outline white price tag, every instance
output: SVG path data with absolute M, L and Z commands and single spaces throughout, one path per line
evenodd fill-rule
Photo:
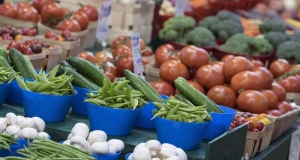
M 177 16 L 184 15 L 184 12 L 186 8 L 187 4 L 187 0 L 176 0 L 175 5 L 175 15 Z
M 139 74 L 137 75 L 142 75 L 144 71 L 144 66 L 143 68 L 140 48 L 139 37 L 139 33 L 133 33 L 132 38 L 131 36 L 132 46 L 133 59 L 134 67 L 134 73 Z
M 99 16 L 98 17 L 97 33 L 96 36 L 97 38 L 100 42 L 105 40 L 108 32 L 109 26 L 109 20 L 111 11 L 112 1 L 103 1 L 105 2 L 101 3 Z

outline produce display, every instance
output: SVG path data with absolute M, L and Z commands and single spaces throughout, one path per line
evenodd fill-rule
M 19 3 L 15 5 L 9 2 L 4 2 L 6 3 L 1 4 L 0 9 L 0 15 L 3 16 L 10 18 L 15 19 L 26 21 L 34 22 L 38 22 L 40 18 L 38 12 L 34 7 L 27 3 Z
M 1 143 L 0 150 L 6 150 L 10 149 L 10 145 L 14 144 L 18 143 L 17 142 L 13 135 L 9 135 L 0 133 L 0 141 Z
M 231 122 L 230 129 L 232 129 L 246 123 L 248 124 L 248 131 L 253 132 L 260 132 L 264 130 L 265 125 L 267 125 L 271 123 L 271 122 L 268 118 L 267 114 L 262 113 L 264 114 L 253 115 L 253 114 L 246 112 L 248 113 L 243 113 L 240 115 L 236 116 L 232 123 Z
M 22 36 L 35 36 L 37 35 L 37 31 L 36 29 L 24 28 L 19 29 L 9 26 L 2 26 L 4 27 L 0 27 L 0 32 L 1 40 L 21 40 L 23 39 Z
M 2 67 L 0 67 L 0 84 L 12 82 L 15 78 L 16 77 L 16 73 L 14 72 L 12 68 Z
M 23 42 L 13 41 L 11 41 L 6 48 L 7 50 L 11 50 L 9 49 L 14 48 L 21 52 L 22 54 L 27 55 L 31 55 L 38 54 L 42 53 L 42 49 L 45 48 L 49 49 L 53 48 L 53 45 L 48 44 L 50 43 L 41 42 L 43 41 L 33 40 L 27 40 Z
M 73 37 L 71 36 L 71 32 L 68 30 L 63 30 L 60 36 L 51 31 L 47 31 L 44 35 L 45 38 L 53 40 L 62 41 L 70 41 L 68 42 L 77 41 L 80 40 L 76 37 Z

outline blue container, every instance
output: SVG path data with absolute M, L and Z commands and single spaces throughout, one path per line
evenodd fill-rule
M 23 105 L 26 117 L 39 117 L 45 121 L 48 122 L 59 122 L 64 120 L 71 106 L 71 103 L 73 98 L 77 93 L 77 92 L 73 95 L 65 95 L 61 96 L 45 94 L 42 94 L 21 89 L 22 96 L 23 100 Z
M 72 112 L 83 115 L 87 116 L 88 114 L 88 113 L 85 103 L 83 102 L 85 97 L 87 96 L 86 93 L 89 93 L 90 90 L 88 89 L 74 86 L 74 89 L 78 92 L 76 96 L 75 95 L 72 101 Z
M 23 156 L 19 154 L 18 155 L 17 150 L 22 149 L 26 147 L 28 147 L 28 142 L 31 143 L 32 141 L 33 140 L 29 140 L 29 141 L 25 139 L 18 139 L 17 142 L 17 144 L 14 144 L 10 145 L 10 152 L 8 149 L 5 155 L 6 156 L 16 156 L 21 157 Z
M 18 104 L 22 104 L 23 102 L 21 91 L 21 89 L 18 84 L 16 80 L 12 81 L 12 83 L 6 99 L 6 101 Z M 35 80 L 24 78 L 24 80 L 33 81 Z
M 120 157 L 121 152 L 117 152 L 116 154 L 108 154 L 104 155 L 98 154 L 93 154 L 93 157 L 97 160 L 118 160 L 119 155 Z
M 12 83 L 3 83 L 5 84 L 0 84 L 0 108 L 1 108 L 8 94 Z
M 129 156 L 133 153 L 127 153 L 125 156 L 125 160 L 128 160 Z
M 223 113 L 213 113 L 211 114 L 212 120 L 208 127 L 208 128 L 203 138 L 203 139 L 210 140 L 211 140 L 219 136 L 228 130 L 229 127 L 236 114 L 236 110 L 233 109 L 228 107 L 222 106 L 218 106 L 225 112 Z
M 153 116 L 152 110 L 153 112 L 154 108 L 156 111 L 157 109 L 153 103 L 154 102 L 148 102 L 148 104 L 144 105 L 142 108 L 141 112 L 135 122 L 134 126 L 136 127 L 148 129 L 155 129 L 155 124 L 154 120 L 151 120 Z M 167 100 L 168 98 L 168 96 L 162 95 L 161 94 L 162 99 Z
M 5 150 L 3 149 L 1 150 L 0 151 L 0 157 L 5 157 L 8 151 L 9 150 Z
M 125 136 L 130 134 L 132 129 L 133 129 L 134 123 L 141 111 L 141 108 L 135 109 L 136 110 L 129 109 L 125 109 L 111 108 L 103 106 L 99 106 L 88 102 L 85 102 L 88 110 L 88 116 L 91 128 L 91 130 L 100 130 L 104 131 L 107 135 L 116 136 Z
M 169 143 L 174 145 L 179 148 L 181 148 L 184 150 L 190 150 L 197 149 L 207 129 L 210 122 L 196 123 L 180 122 L 166 119 L 158 117 L 155 118 L 155 123 L 157 135 L 158 140 L 162 143 Z

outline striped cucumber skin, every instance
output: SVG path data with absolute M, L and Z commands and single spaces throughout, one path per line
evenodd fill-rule
M 6 49 L 5 49 L 1 47 L 0 48 L 0 57 L 6 58 L 4 59 L 8 62 L 9 62 L 8 55 Z
M 10 68 L 11 67 L 9 63 L 8 62 L 4 57 L 0 56 L 0 67 Z

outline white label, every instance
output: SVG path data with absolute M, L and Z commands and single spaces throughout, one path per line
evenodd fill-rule
M 184 15 L 184 12 L 186 8 L 187 2 L 187 0 L 176 0 L 175 5 L 175 15 L 178 16 Z
M 292 134 L 290 147 L 289 160 L 299 160 L 300 148 L 300 128 L 297 128 L 299 129 Z
M 133 59 L 134 67 L 134 73 L 139 74 L 137 75 L 142 75 L 144 71 L 144 66 L 143 68 L 142 61 L 140 48 L 139 37 L 139 33 L 133 33 L 132 38 L 131 36 L 132 46 Z
M 103 1 L 105 2 L 101 3 L 100 10 L 98 18 L 97 33 L 96 38 L 97 36 L 98 41 L 104 41 L 106 38 L 109 28 L 109 20 L 111 11 L 112 1 Z

